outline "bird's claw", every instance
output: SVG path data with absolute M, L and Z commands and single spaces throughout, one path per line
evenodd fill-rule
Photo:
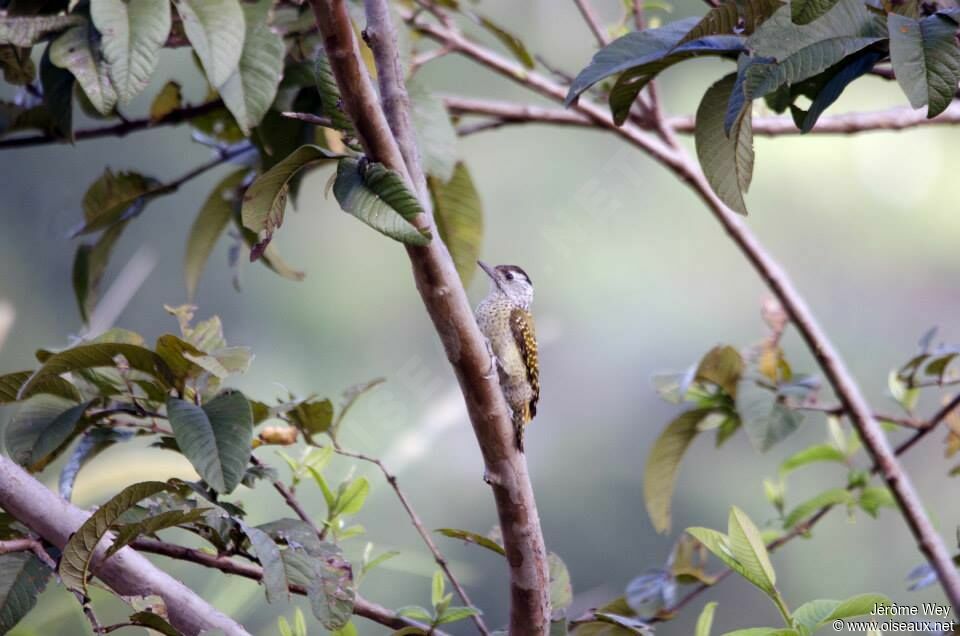
M 485 339 L 487 351 L 490 358 L 490 365 L 488 371 L 483 377 L 486 380 L 490 380 L 496 378 L 498 374 L 498 359 L 493 351 L 492 345 L 489 339 Z

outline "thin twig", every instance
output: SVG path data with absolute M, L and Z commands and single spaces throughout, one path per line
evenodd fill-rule
M 130 133 L 148 129 L 172 125 L 176 125 L 212 112 L 223 107 L 223 101 L 216 100 L 193 106 L 187 106 L 172 111 L 163 117 L 157 119 L 145 118 L 130 120 L 113 125 L 92 128 L 75 131 L 73 136 L 76 141 L 105 137 L 123 137 Z M 66 143 L 70 140 L 47 133 L 46 134 L 18 137 L 0 140 L 0 149 L 32 146 L 57 143 Z
M 138 538 L 132 542 L 131 547 L 138 551 L 152 553 L 218 570 L 225 573 L 259 581 L 263 580 L 263 571 L 260 566 L 240 561 L 221 555 L 215 555 L 195 549 L 146 538 Z M 358 595 L 355 600 L 353 614 L 394 629 L 401 629 L 405 627 L 417 627 L 423 629 L 429 629 L 426 625 L 414 620 L 401 616 L 390 610 L 367 600 Z M 303 586 L 291 583 L 288 588 L 293 594 L 306 595 L 308 590 Z M 443 632 L 436 631 L 432 632 L 438 636 L 445 636 Z
M 427 246 L 407 248 L 417 288 L 457 378 L 484 463 L 485 473 L 492 489 L 503 536 L 510 576 L 510 633 L 516 636 L 547 633 L 550 619 L 549 578 L 547 555 L 526 459 L 515 447 L 511 417 L 497 377 L 489 375 L 490 359 L 486 342 L 480 331 L 456 268 L 444 242 L 435 237 Z M 311 0 L 324 40 L 324 45 L 343 100 L 343 110 L 352 120 L 368 156 L 399 172 L 418 193 L 424 193 L 416 174 L 419 167 L 413 149 L 400 147 L 398 143 L 413 142 L 407 134 L 394 135 L 397 124 L 403 122 L 403 117 L 392 113 L 388 122 L 360 57 L 350 17 L 344 0 Z M 429 229 L 433 223 L 427 214 L 413 220 L 417 227 Z M 385 101 L 387 108 L 403 108 L 402 100 Z M 377 64 L 392 72 L 393 66 L 387 58 Z M 429 198 L 421 195 L 421 203 L 429 206 Z M 388 32 L 382 25 L 377 25 L 379 33 Z M 390 57 L 390 52 L 382 50 L 379 55 Z M 389 20 L 388 12 L 380 11 L 385 20 Z
M 276 491 L 280 494 L 289 508 L 304 522 L 313 530 L 320 540 L 324 540 L 328 527 L 319 528 L 293 493 L 278 479 L 272 479 L 271 483 Z M 265 464 L 252 454 L 250 460 L 253 465 L 260 468 L 264 468 Z
M 285 111 L 280 113 L 283 117 L 302 121 L 310 124 L 318 126 L 332 128 L 333 124 L 330 118 L 309 113 L 305 113 L 289 111 Z
M 373 464 L 380 470 L 388 484 L 392 488 L 414 527 L 433 556 L 436 563 L 441 568 L 463 602 L 467 606 L 477 609 L 465 590 L 453 573 L 447 560 L 433 540 L 431 534 L 425 527 L 406 495 L 400 488 L 396 475 L 389 471 L 385 465 L 380 459 L 363 454 L 345 450 L 334 440 L 333 447 L 337 454 Z M 489 635 L 489 630 L 479 615 L 474 615 L 473 619 L 479 631 L 485 635 Z
M 919 421 L 914 418 L 878 413 L 876 413 L 872 416 L 877 420 L 891 423 L 904 428 L 915 429 L 922 429 L 926 427 L 927 423 Z M 796 410 L 820 412 L 825 414 L 839 416 L 843 415 L 845 411 L 844 407 L 837 405 L 830 405 L 803 404 L 790 407 Z
M 932 565 L 948 598 L 956 611 L 960 611 L 960 577 L 941 537 L 936 532 L 908 475 L 903 471 L 856 383 L 799 292 L 786 273 L 738 216 L 714 192 L 697 164 L 679 144 L 652 139 L 642 130 L 633 125 L 613 126 L 608 114 L 587 99 L 581 99 L 573 107 L 603 127 L 614 131 L 625 140 L 648 154 L 687 184 L 702 200 L 727 234 L 783 306 L 817 361 L 873 460 L 890 489 L 921 551 Z M 454 47 L 456 51 L 535 91 L 560 101 L 566 96 L 564 88 L 537 74 L 520 68 L 517 64 L 465 38 L 458 32 L 445 27 L 409 19 L 413 27 L 425 35 Z
M 583 19 L 601 47 L 606 46 L 609 42 L 609 38 L 604 28 L 601 24 L 589 0 L 574 0 L 574 2 L 580 12 Z

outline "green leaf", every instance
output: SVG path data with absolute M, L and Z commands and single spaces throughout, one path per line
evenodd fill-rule
M 432 622 L 432 615 L 424 608 L 417 606 L 406 606 L 398 609 L 397 613 L 402 616 L 415 620 L 427 622 Z
M 69 70 L 74 76 L 92 105 L 99 114 L 106 115 L 112 112 L 117 100 L 117 93 L 110 79 L 107 65 L 103 63 L 97 35 L 88 22 L 69 29 L 52 42 L 49 48 L 50 61 L 58 67 Z
M 260 0 L 254 4 L 242 4 L 245 16 L 246 30 L 242 54 L 236 69 L 219 88 L 221 96 L 243 132 L 249 136 L 252 128 L 258 125 L 274 101 L 283 71 L 285 47 L 282 37 L 271 29 L 267 19 L 273 0 Z
M 18 47 L 28 48 L 39 42 L 47 35 L 60 32 L 70 27 L 86 22 L 81 16 L 74 14 L 65 15 L 15 16 L 6 16 L 0 17 L 0 44 L 11 44 Z
M 240 527 L 249 540 L 254 553 L 264 572 L 262 580 L 264 585 L 268 602 L 278 601 L 289 597 L 286 573 L 280 550 L 275 541 L 265 532 L 259 528 L 253 527 L 241 522 Z
M 40 79 L 43 92 L 43 101 L 59 135 L 68 140 L 73 141 L 73 126 L 72 109 L 73 91 L 75 79 L 72 73 L 53 64 L 49 58 L 50 47 L 47 47 L 41 59 L 40 68 Z
M 698 158 L 708 181 L 717 196 L 733 210 L 745 215 L 747 211 L 743 196 L 749 187 L 752 177 L 754 157 L 751 115 L 748 108 L 743 108 L 737 116 L 728 136 L 725 127 L 726 108 L 736 84 L 736 75 L 731 74 L 718 81 L 705 92 L 696 114 L 695 140 Z
M 957 23 L 955 19 L 943 14 L 934 14 L 919 20 L 891 13 L 887 18 L 890 41 L 890 56 L 898 83 L 914 109 L 928 105 L 928 118 L 933 118 L 944 110 L 953 99 L 960 77 L 960 51 L 956 43 Z
M 204 518 L 210 508 L 196 508 L 189 510 L 168 510 L 136 522 L 114 526 L 116 533 L 116 538 L 105 554 L 105 558 L 110 556 L 139 537 L 145 535 L 151 535 L 162 530 L 195 522 Z
M 341 486 L 331 517 L 342 515 L 348 516 L 357 514 L 362 508 L 369 493 L 370 486 L 368 480 L 363 477 L 359 477 Z
M 670 525 L 671 500 L 681 460 L 689 445 L 697 435 L 700 422 L 711 413 L 712 409 L 695 409 L 682 413 L 670 422 L 654 443 L 649 454 L 644 471 L 643 487 L 646 507 L 655 529 L 661 533 L 669 532 Z
M 128 619 L 131 624 L 148 628 L 151 632 L 155 632 L 167 636 L 180 636 L 181 632 L 175 628 L 163 617 L 150 611 L 142 611 L 132 614 Z
M 183 102 L 182 89 L 181 85 L 177 81 L 170 80 L 162 87 L 153 100 L 150 107 L 150 119 L 154 121 L 162 120 L 181 107 Z
M 690 527 L 684 531 L 691 535 L 726 565 L 731 569 L 745 576 L 743 565 L 736 560 L 729 545 L 728 537 L 721 532 L 709 528 L 701 527 Z
M 896 508 L 897 504 L 889 488 L 885 487 L 869 487 L 863 489 L 860 495 L 858 502 L 861 508 L 871 516 L 876 518 L 881 507 Z
M 552 610 L 564 610 L 569 607 L 573 600 L 573 592 L 569 572 L 564 562 L 556 553 L 550 552 L 548 556 L 550 587 L 550 602 Z
M 833 446 L 828 444 L 819 444 L 804 449 L 792 455 L 781 463 L 779 470 L 780 476 L 785 476 L 791 472 L 803 466 L 818 462 L 832 462 L 845 463 L 846 457 L 844 453 Z
M 47 357 L 41 368 L 34 372 L 30 379 L 21 386 L 17 399 L 23 399 L 44 391 L 51 377 L 70 372 L 103 367 L 116 367 L 120 355 L 125 360 L 125 364 L 131 368 L 151 375 L 167 385 L 172 382 L 172 373 L 163 360 L 155 353 L 141 346 L 123 343 L 112 343 L 105 342 L 77 346 Z
M 35 395 L 44 393 L 61 397 L 75 403 L 79 402 L 82 398 L 80 393 L 72 383 L 58 376 L 50 376 L 36 388 Z M 2 375 L 0 375 L 0 404 L 8 404 L 18 401 L 18 394 L 20 389 L 33 374 L 33 371 L 21 371 Z
M 823 492 L 811 498 L 795 507 L 786 517 L 784 521 L 784 526 L 787 530 L 793 527 L 824 506 L 847 505 L 853 502 L 853 495 L 845 489 L 839 488 L 835 488 Z
M 739 384 L 736 399 L 736 408 L 751 443 L 759 452 L 764 452 L 794 432 L 802 420 L 802 414 L 787 407 L 778 400 L 776 393 L 758 384 L 754 377 L 745 377 Z
M 291 547 L 281 552 L 288 579 L 292 584 L 296 582 L 306 585 L 312 612 L 326 630 L 342 629 L 351 619 L 356 592 L 353 584 L 350 566 L 343 558 L 339 548 L 330 544 L 318 544 L 311 554 L 301 547 Z
M 52 574 L 50 568 L 31 552 L 18 552 L 0 555 L 0 633 L 8 633 L 33 609 L 39 596 L 44 590 Z
M 740 65 L 737 90 L 728 109 L 728 122 L 732 122 L 733 115 L 742 109 L 742 102 L 764 96 L 785 84 L 794 84 L 819 74 L 848 56 L 886 38 L 886 29 L 882 19 L 868 11 L 861 0 L 839 0 L 833 10 L 810 24 L 801 26 L 792 23 L 790 6 L 781 7 L 748 38 L 747 46 L 752 56 L 744 59 Z
M 832 9 L 838 0 L 791 0 L 790 4 L 792 21 L 796 24 L 801 25 L 806 25 L 825 14 Z
M 215 87 L 221 87 L 237 68 L 244 48 L 245 34 L 245 16 L 238 0 L 174 0 L 174 4 L 182 20 L 184 31 L 199 59 L 211 84 Z
M 256 179 L 247 189 L 244 195 L 241 214 L 244 227 L 256 234 L 259 241 L 252 249 L 250 257 L 254 260 L 259 257 L 268 244 L 273 234 L 282 225 L 290 181 L 298 171 L 338 157 L 324 148 L 314 145 L 304 145 Z
M 754 628 L 741 629 L 725 633 L 721 636 L 801 636 L 795 629 L 789 629 L 773 627 L 756 627 Z
M 717 602 L 710 602 L 705 605 L 698 618 L 695 630 L 695 636 L 710 636 L 715 612 L 717 606 Z
M 121 221 L 107 228 L 92 245 L 85 243 L 78 246 L 73 265 L 72 280 L 79 311 L 82 319 L 86 324 L 89 320 L 89 314 L 96 305 L 99 297 L 100 285 L 107 268 L 112 250 L 126 227 L 128 221 Z
M 871 594 L 867 593 L 851 597 L 839 603 L 828 616 L 821 620 L 819 624 L 824 625 L 836 620 L 840 620 L 865 615 L 871 614 L 875 606 L 881 606 L 888 607 L 892 605 L 889 598 L 880 594 Z
M 406 82 L 410 101 L 410 115 L 415 132 L 424 172 L 429 176 L 435 177 L 444 182 L 450 181 L 454 174 L 454 170 L 457 163 L 457 135 L 443 101 L 436 96 L 421 82 L 415 76 Z
M 449 250 L 456 266 L 459 276 L 466 288 L 477 268 L 476 263 L 479 256 L 483 237 L 483 211 L 479 193 L 465 164 L 460 162 L 455 165 L 452 177 L 446 183 L 435 177 L 428 177 L 428 184 L 433 200 L 434 220 L 441 238 Z
M 476 15 L 471 12 L 464 12 L 472 19 L 491 34 L 527 69 L 533 69 L 535 65 L 535 61 L 522 42 L 519 38 L 487 18 L 483 16 Z
M 776 594 L 775 584 L 776 576 L 766 548 L 759 531 L 747 515 L 735 505 L 731 509 L 728 522 L 728 540 L 732 555 L 743 566 L 745 577 L 762 590 L 772 596 Z
M 121 103 L 127 103 L 149 83 L 157 64 L 160 50 L 164 45 L 171 28 L 170 4 L 162 0 L 95 0 L 90 6 L 92 20 L 102 38 L 102 52 L 108 64 L 109 74 Z
M 838 98 L 847 85 L 871 70 L 886 54 L 883 50 L 868 48 L 845 58 L 821 74 L 789 87 L 789 106 L 796 125 L 804 133 L 812 130 L 818 118 Z M 809 108 L 805 111 L 792 102 L 801 95 L 812 99 Z
M 109 227 L 126 218 L 139 214 L 148 194 L 155 190 L 158 184 L 156 180 L 135 172 L 123 172 L 115 173 L 107 167 L 104 172 L 87 190 L 83 197 L 84 225 L 75 234 L 85 234 Z
M 353 124 L 341 107 L 341 96 L 326 53 L 322 50 L 318 53 L 315 65 L 315 80 L 320 99 L 319 114 L 330 119 L 334 128 L 349 134 L 354 134 Z
M 691 41 L 684 41 L 685 36 L 698 25 L 699 18 L 692 17 L 671 23 L 659 28 L 628 33 L 598 51 L 589 64 L 574 79 L 565 100 L 565 105 L 569 106 L 577 97 L 597 82 L 620 73 L 624 73 L 610 97 L 611 105 L 618 123 L 623 121 L 630 104 L 649 79 L 672 64 L 700 55 L 728 55 L 737 53 L 744 48 L 740 36 L 728 35 L 708 36 Z
M 4 432 L 6 449 L 12 459 L 32 472 L 40 471 L 56 458 L 88 423 L 83 419 L 84 413 L 91 403 L 87 402 L 80 404 L 52 395 L 38 395 L 26 403 L 11 421 Z
M 506 556 L 506 552 L 500 544 L 485 536 L 465 530 L 449 528 L 441 528 L 434 531 L 448 537 L 462 540 L 468 543 L 472 543 L 485 548 L 502 556 Z
M 445 580 L 442 571 L 436 570 L 432 576 L 431 591 L 431 604 L 435 607 L 440 603 L 444 595 L 445 589 Z
M 223 494 L 231 493 L 240 482 L 250 457 L 253 433 L 252 412 L 249 403 L 241 392 L 228 390 L 201 407 L 181 399 L 170 397 L 167 402 L 167 413 L 179 448 L 204 480 L 216 491 Z
M 423 210 L 415 194 L 411 192 L 400 175 L 378 163 L 367 163 L 351 158 L 343 158 L 338 162 L 336 178 L 333 187 L 333 193 L 342 209 L 383 234 L 408 245 L 421 246 L 428 244 L 432 238 L 428 229 L 419 230 L 411 223 Z
M 832 600 L 820 599 L 807 602 L 795 609 L 792 614 L 795 626 L 803 628 L 808 633 L 812 634 L 833 611 L 836 607 L 840 605 L 840 601 Z
M 164 491 L 171 490 L 169 483 L 152 481 L 138 483 L 128 486 L 95 511 L 70 537 L 63 549 L 58 571 L 64 585 L 70 590 L 87 592 L 87 574 L 97 546 L 101 539 L 121 515 L 143 499 Z
M 240 188 L 248 171 L 245 167 L 232 173 L 223 179 L 212 191 L 201 208 L 188 234 L 184 265 L 188 297 L 193 299 L 200 278 L 207 261 L 217 241 L 232 218 L 236 207 L 240 204 Z
M 695 373 L 696 380 L 709 382 L 721 388 L 730 396 L 735 396 L 738 382 L 743 371 L 744 365 L 743 360 L 739 352 L 731 346 L 717 346 L 710 350 L 701 360 Z
M 439 618 L 436 624 L 447 624 L 460 621 L 473 616 L 479 615 L 480 611 L 475 608 L 469 607 L 449 607 Z
M 311 400 L 300 403 L 288 412 L 288 416 L 293 424 L 299 428 L 306 435 L 314 435 L 323 433 L 329 430 L 333 420 L 333 403 L 328 399 L 315 401 Z

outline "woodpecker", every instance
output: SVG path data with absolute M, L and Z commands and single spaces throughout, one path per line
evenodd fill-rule
M 532 420 L 536 413 L 540 390 L 537 345 L 533 318 L 530 311 L 534 293 L 532 282 L 524 270 L 514 265 L 500 265 L 492 267 L 478 260 L 478 264 L 491 280 L 489 293 L 476 308 L 476 317 L 481 331 L 487 339 L 505 398 L 512 412 L 517 448 L 523 453 L 523 438 L 524 426 Z

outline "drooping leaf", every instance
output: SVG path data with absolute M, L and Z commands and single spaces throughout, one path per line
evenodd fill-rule
M 184 31 L 193 48 L 201 62 L 211 85 L 218 87 L 222 86 L 237 68 L 244 48 L 245 34 L 245 19 L 244 12 L 238 0 L 174 0 L 174 4 L 182 20 Z
M 695 636 L 710 636 L 715 612 L 717 606 L 717 602 L 710 602 L 705 605 L 698 618 L 695 630 Z
M 780 401 L 776 393 L 759 384 L 755 376 L 747 375 L 739 383 L 736 399 L 736 409 L 751 444 L 762 453 L 784 439 L 796 430 L 802 420 L 802 414 L 789 408 Z
M 697 435 L 700 422 L 711 413 L 711 409 L 695 409 L 683 413 L 670 422 L 654 443 L 648 456 L 644 471 L 643 485 L 645 502 L 648 513 L 657 532 L 666 533 L 670 528 L 670 516 L 672 496 L 681 460 L 689 445 Z
M 24 399 L 41 392 L 46 381 L 53 376 L 58 376 L 68 372 L 103 367 L 115 367 L 118 356 L 122 356 L 130 368 L 149 374 L 164 383 L 170 383 L 172 376 L 170 370 L 161 358 L 155 353 L 143 347 L 131 344 L 102 342 L 77 346 L 49 356 L 42 365 L 20 389 L 17 399 Z
M 95 427 L 86 430 L 64 464 L 60 474 L 58 487 L 61 497 L 70 502 L 75 483 L 81 469 L 102 451 L 116 443 L 128 441 L 135 436 L 134 431 Z
M 89 23 L 85 21 L 81 25 L 72 27 L 52 42 L 49 48 L 50 61 L 58 67 L 69 70 L 73 74 L 92 106 L 103 116 L 112 112 L 117 100 L 117 94 L 109 75 L 108 67 L 102 59 L 98 35 Z
M 255 180 L 245 192 L 242 207 L 242 219 L 244 227 L 256 234 L 260 242 L 251 250 L 251 260 L 259 258 L 268 244 L 273 234 L 282 224 L 290 181 L 297 172 L 305 168 L 340 157 L 324 148 L 314 145 L 304 145 Z
M 143 499 L 170 489 L 170 483 L 152 481 L 137 483 L 127 487 L 95 511 L 68 540 L 63 549 L 58 571 L 64 585 L 69 589 L 86 593 L 87 587 L 87 574 L 97 546 L 101 539 L 122 514 Z
M 550 587 L 550 601 L 552 610 L 564 610 L 569 607 L 573 599 L 573 591 L 568 570 L 564 562 L 556 553 L 550 552 L 548 556 Z
M 72 73 L 53 64 L 49 57 L 50 47 L 47 47 L 41 59 L 39 75 L 43 92 L 43 100 L 52 121 L 59 135 L 64 138 L 73 141 L 73 125 L 72 110 L 73 90 L 75 79 Z
M 462 540 L 468 543 L 472 543 L 485 548 L 503 556 L 507 556 L 503 546 L 489 538 L 480 534 L 460 529 L 446 528 L 440 528 L 435 531 L 448 537 Z
M 188 297 L 193 298 L 200 278 L 208 258 L 217 241 L 232 218 L 235 210 L 241 204 L 239 189 L 248 171 L 244 168 L 232 173 L 223 179 L 212 191 L 201 208 L 188 234 L 184 265 Z
M 285 568 L 279 548 L 274 540 L 265 532 L 259 528 L 253 527 L 241 522 L 240 527 L 249 540 L 254 553 L 265 573 L 262 579 L 265 589 L 268 602 L 274 602 L 288 597 L 288 587 Z
M 139 537 L 153 534 L 162 530 L 198 521 L 204 518 L 210 508 L 195 508 L 190 510 L 168 510 L 135 522 L 117 525 L 113 528 L 116 532 L 116 538 L 105 554 L 107 558 Z
M 233 491 L 240 482 L 250 457 L 253 429 L 251 408 L 243 393 L 228 390 L 201 407 L 173 396 L 167 400 L 167 413 L 179 448 L 204 480 L 217 492 L 227 494 Z
M 730 129 L 737 114 L 743 110 L 745 103 L 768 94 L 785 84 L 794 84 L 819 74 L 848 56 L 886 38 L 886 28 L 881 18 L 869 12 L 860 0 L 838 0 L 835 7 L 819 19 L 807 25 L 793 24 L 790 6 L 781 7 L 748 38 L 747 47 L 751 55 L 742 57 L 738 72 L 738 80 L 727 109 L 726 128 Z
M 772 596 L 776 593 L 776 576 L 765 545 L 757 528 L 749 517 L 741 510 L 735 506 L 730 511 L 728 526 L 728 541 L 733 556 L 743 567 L 747 579 Z
M 479 193 L 465 164 L 459 161 L 455 167 L 452 177 L 445 183 L 434 177 L 428 178 L 428 184 L 433 200 L 434 220 L 441 238 L 449 250 L 456 266 L 461 281 L 467 287 L 476 270 L 476 262 L 479 257 L 483 235 L 483 211 Z
M 281 553 L 288 581 L 306 585 L 313 614 L 325 629 L 332 630 L 343 628 L 351 618 L 356 593 L 354 588 L 349 564 L 344 560 L 339 548 L 328 544 L 319 544 L 319 548 L 312 553 L 303 548 L 291 547 Z
M 704 173 L 717 196 L 733 210 L 742 214 L 748 214 L 742 194 L 749 188 L 752 177 L 754 158 L 751 117 L 748 107 L 744 107 L 737 116 L 728 136 L 725 126 L 726 108 L 736 84 L 736 75 L 731 74 L 714 84 L 705 93 L 696 112 L 695 138 L 697 154 Z
M 73 265 L 72 276 L 75 295 L 82 320 L 86 323 L 89 321 L 89 314 L 96 305 L 99 297 L 100 284 L 104 275 L 113 249 L 126 226 L 127 221 L 121 221 L 107 228 L 92 245 L 85 243 L 78 246 Z
M 288 412 L 288 418 L 305 434 L 310 436 L 327 432 L 333 421 L 333 403 L 328 399 L 322 400 L 308 400 L 298 404 Z
M 0 44 L 11 44 L 18 47 L 29 48 L 49 34 L 61 32 L 68 28 L 82 24 L 84 20 L 81 16 L 74 14 L 61 15 L 16 16 L 8 15 L 0 17 Z
M 84 195 L 82 204 L 84 212 L 84 225 L 75 233 L 84 234 L 107 228 L 123 220 L 139 214 L 147 196 L 159 184 L 156 180 L 138 173 L 126 171 L 115 173 L 107 167 L 101 177 L 90 186 Z
M 102 38 L 102 52 L 108 64 L 109 74 L 120 102 L 126 104 L 148 84 L 156 67 L 160 52 L 171 29 L 171 15 L 169 3 L 164 0 L 98 0 L 90 4 L 92 20 Z
M 181 107 L 183 99 L 182 94 L 182 86 L 177 82 L 170 79 L 161 89 L 157 94 L 151 104 L 150 109 L 150 120 L 157 121 L 163 119 Z
M 868 48 L 846 58 L 823 73 L 791 87 L 790 91 L 792 96 L 803 95 L 809 97 L 812 101 L 806 112 L 791 102 L 790 107 L 795 123 L 804 134 L 812 130 L 820 116 L 840 95 L 847 85 L 871 70 L 875 64 L 885 56 L 882 50 Z
M 91 402 L 76 404 L 51 395 L 39 395 L 29 401 L 13 419 L 5 432 L 5 443 L 9 456 L 32 472 L 40 471 L 54 459 L 82 430 L 86 423 L 83 419 L 84 413 Z
M 454 174 L 454 170 L 457 165 L 457 135 L 443 101 L 435 95 L 421 82 L 414 77 L 406 83 L 410 101 L 410 115 L 415 132 L 424 172 L 429 176 L 435 177 L 444 183 L 450 181 Z
M 738 382 L 744 367 L 744 362 L 739 352 L 734 348 L 728 345 L 714 347 L 702 358 L 695 373 L 696 380 L 709 382 L 721 388 L 730 396 L 735 396 Z
M 221 96 L 243 132 L 249 135 L 252 128 L 259 124 L 273 102 L 283 71 L 285 47 L 282 37 L 273 31 L 266 20 L 273 4 L 272 0 L 260 0 L 253 4 L 246 3 L 242 5 L 245 16 L 246 34 L 243 43 L 243 51 L 236 69 L 219 88 Z
M 933 118 L 944 110 L 952 101 L 960 79 L 960 52 L 956 40 L 958 25 L 955 17 L 944 14 L 934 14 L 919 20 L 891 13 L 887 19 L 890 41 L 890 56 L 898 83 L 914 108 L 928 106 L 927 118 Z
M 334 128 L 352 135 L 354 131 L 352 122 L 342 109 L 340 92 L 332 71 L 329 60 L 322 50 L 318 55 L 315 64 L 315 71 L 316 85 L 320 99 L 320 105 L 319 114 L 330 119 Z
M 411 221 L 424 211 L 415 194 L 410 191 L 403 178 L 397 173 L 378 163 L 364 163 L 352 158 L 343 158 L 338 162 L 336 178 L 333 187 L 333 193 L 342 209 L 383 234 L 408 245 L 421 246 L 428 244 L 431 239 L 429 230 L 418 230 Z
M 151 632 L 155 632 L 167 636 L 180 636 L 181 632 L 175 628 L 163 617 L 151 611 L 145 610 L 130 615 L 128 619 L 131 624 L 148 628 Z
M 44 590 L 52 575 L 50 568 L 31 552 L 16 552 L 0 555 L 0 633 L 8 633 L 33 609 L 39 596 Z
M 0 404 L 6 404 L 18 401 L 18 394 L 20 389 L 33 374 L 33 371 L 21 371 L 7 374 L 0 375 Z M 82 398 L 75 386 L 65 379 L 57 376 L 53 376 L 48 378 L 34 390 L 36 394 L 46 393 L 64 398 L 74 403 L 79 402 Z

